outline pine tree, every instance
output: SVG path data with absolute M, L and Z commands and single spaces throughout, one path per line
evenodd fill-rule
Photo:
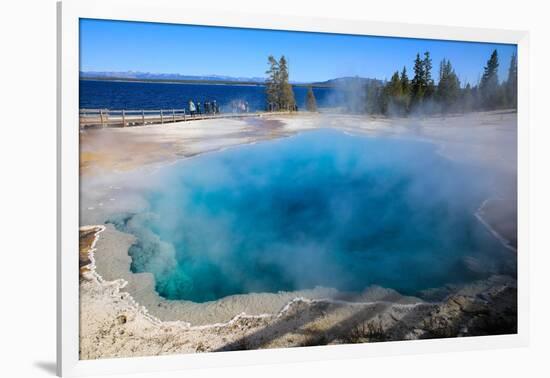
M 400 81 L 401 81 L 402 89 L 402 93 L 404 94 L 408 94 L 410 91 L 410 82 L 407 74 L 406 67 L 404 66 L 401 72 Z
M 449 60 L 443 59 L 440 65 L 439 81 L 436 93 L 436 97 L 441 106 L 443 112 L 447 112 L 456 108 L 456 103 L 460 94 L 460 82 Z
M 417 106 L 421 104 L 423 100 L 425 91 L 425 85 L 424 81 L 425 75 L 424 70 L 424 66 L 423 62 L 420 58 L 420 54 L 417 54 L 414 63 L 414 76 L 411 82 L 411 106 Z
M 387 91 L 388 95 L 392 98 L 398 98 L 402 93 L 402 88 L 400 79 L 399 72 L 396 71 L 392 76 L 390 80 L 387 84 Z
M 499 104 L 499 92 L 498 71 L 499 63 L 497 50 L 495 49 L 488 60 L 487 64 L 484 68 L 484 72 L 480 82 L 479 89 L 480 91 L 482 104 L 485 109 L 495 109 Z
M 266 89 L 268 110 L 272 111 L 274 110 L 278 110 L 278 104 L 280 103 L 279 96 L 279 84 L 280 80 L 279 69 L 279 64 L 277 60 L 271 55 L 268 58 L 268 63 L 269 67 L 266 73 L 268 76 L 266 80 Z
M 311 86 L 309 86 L 308 89 L 307 94 L 306 109 L 311 112 L 313 112 L 317 111 L 317 107 L 316 100 L 314 95 L 313 90 Z
M 401 77 L 400 77 L 402 88 L 403 101 L 405 109 L 405 113 L 409 111 L 410 102 L 411 90 L 411 86 L 410 81 L 407 75 L 406 67 L 403 67 L 403 69 L 401 73 Z
M 517 81 L 517 56 L 515 53 L 511 55 L 510 64 L 508 72 L 508 76 L 506 84 L 506 89 L 507 105 L 517 110 L 517 88 L 518 90 Z
M 279 108 L 287 110 L 294 110 L 295 106 L 295 99 L 293 91 L 292 86 L 289 82 L 289 73 L 288 64 L 286 59 L 284 55 L 279 59 L 279 91 L 280 95 L 279 102 Z
M 266 80 L 266 85 L 267 105 L 269 110 L 295 110 L 295 100 L 292 86 L 289 82 L 289 74 L 288 63 L 285 57 L 282 55 L 278 62 L 271 54 L 268 58 L 268 63 L 269 67 L 266 73 L 268 76 Z
M 387 84 L 385 89 L 383 105 L 383 112 L 386 114 L 390 113 L 391 114 L 403 115 L 406 111 L 406 105 L 404 100 L 403 91 L 403 84 L 400 75 L 397 70 L 392 76 L 390 80 Z
M 424 55 L 423 64 L 424 68 L 423 73 L 424 71 L 423 84 L 425 85 L 424 98 L 428 99 L 432 98 L 435 92 L 435 85 L 431 75 L 432 65 L 432 61 L 429 52 L 425 52 Z

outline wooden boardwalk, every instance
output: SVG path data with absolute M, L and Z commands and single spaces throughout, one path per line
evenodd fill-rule
M 250 117 L 276 113 L 261 112 L 247 113 L 228 113 L 206 114 L 199 114 L 191 115 L 186 113 L 185 109 L 153 110 L 120 110 L 98 109 L 80 109 L 79 122 L 80 129 L 87 128 L 118 127 L 141 126 L 155 124 L 159 124 L 190 121 L 194 120 Z

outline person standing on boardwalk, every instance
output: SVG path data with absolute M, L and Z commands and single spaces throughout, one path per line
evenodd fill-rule
M 196 108 L 194 102 L 190 99 L 188 104 L 189 106 L 189 111 L 191 115 L 195 115 L 196 111 Z
M 196 109 L 198 115 L 199 115 L 203 114 L 201 112 L 201 103 L 199 102 L 197 102 Z

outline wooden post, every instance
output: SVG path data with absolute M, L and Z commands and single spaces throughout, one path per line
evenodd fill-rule
M 142 112 L 142 124 L 145 125 L 145 114 L 143 109 Z
M 164 122 L 163 117 L 163 110 L 162 109 L 160 110 L 161 124 L 163 124 L 163 120 Z
M 100 109 L 100 114 L 101 126 L 104 127 L 105 127 L 104 121 L 103 110 L 104 109 Z
M 123 127 L 126 127 L 125 112 L 125 110 L 122 110 L 122 115 Z
M 174 123 L 175 121 L 175 111 L 176 110 L 172 109 L 172 119 Z

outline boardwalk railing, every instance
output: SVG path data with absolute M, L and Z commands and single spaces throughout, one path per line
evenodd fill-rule
M 185 109 L 137 110 L 121 110 L 99 109 L 80 109 L 79 124 L 80 128 L 97 127 L 120 127 L 137 126 L 153 124 L 160 124 L 203 119 L 230 118 L 256 116 L 261 113 L 237 113 L 195 114 L 193 115 L 187 114 Z

